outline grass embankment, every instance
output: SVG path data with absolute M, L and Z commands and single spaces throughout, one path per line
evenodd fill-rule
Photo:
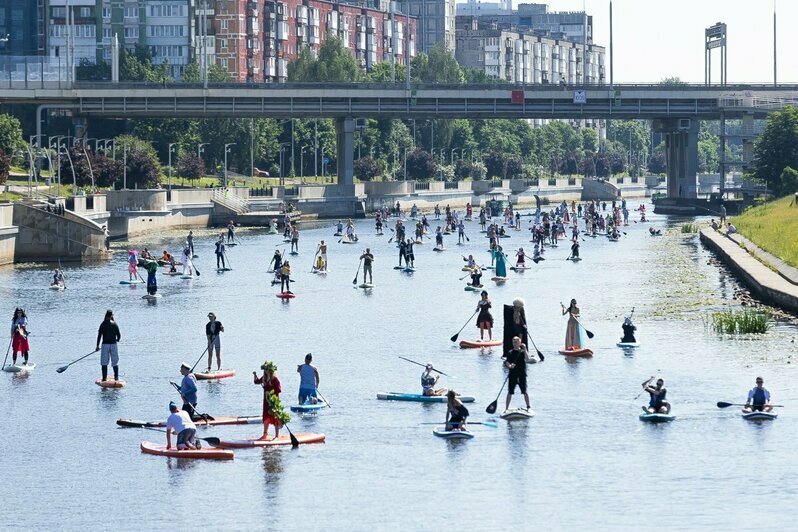
M 794 204 L 793 196 L 788 196 L 757 207 L 747 209 L 742 215 L 734 217 L 732 222 L 740 233 L 758 246 L 793 266 L 798 268 L 798 205 Z

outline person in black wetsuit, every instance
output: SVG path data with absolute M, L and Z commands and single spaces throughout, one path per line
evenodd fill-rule
M 469 412 L 462 402 L 457 397 L 457 393 L 453 390 L 449 390 L 447 393 L 447 408 L 445 425 L 446 431 L 459 430 L 463 431 L 467 430 L 466 426 L 466 422 Z
M 407 244 L 404 240 L 400 240 L 399 245 L 399 265 L 401 268 L 403 259 L 407 262 L 406 252 L 407 248 Z
M 506 354 L 504 365 L 509 371 L 508 380 L 509 382 L 505 408 L 505 413 L 509 408 L 516 386 L 520 389 L 524 397 L 526 406 L 526 410 L 530 410 L 530 405 L 529 396 L 527 390 L 527 382 L 526 363 L 536 363 L 537 359 L 530 356 L 527 348 L 521 341 L 521 337 L 515 336 L 512 340 L 513 348 Z
M 625 317 L 622 327 L 623 331 L 623 336 L 621 339 L 621 343 L 636 343 L 634 332 L 636 329 L 631 320 L 631 317 Z

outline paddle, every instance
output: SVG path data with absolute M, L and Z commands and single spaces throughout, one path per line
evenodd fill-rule
M 426 367 L 426 364 L 423 364 L 409 359 L 401 356 L 397 356 L 399 358 L 417 365 L 419 366 Z M 433 366 L 432 370 L 440 374 L 448 377 L 449 375 L 441 371 L 436 369 Z
M 532 343 L 533 347 L 536 351 L 537 354 L 541 361 L 541 362 L 545 360 L 545 358 L 541 351 L 536 347 L 534 340 L 530 337 L 528 336 L 529 341 Z
M 12 347 L 13 335 L 9 342 L 7 350 L 2 367 L 4 369 L 6 364 L 7 358 L 10 351 L 11 345 Z
M 497 409 L 497 404 L 503 390 L 509 378 L 509 374 L 508 374 L 497 396 L 496 400 L 495 400 L 487 406 L 486 411 L 489 414 L 494 414 Z
M 299 447 L 299 442 L 298 440 L 294 435 L 287 424 L 288 423 L 284 423 L 283 426 L 288 430 L 290 437 L 292 445 L 292 448 L 295 449 Z
M 217 447 L 221 442 L 220 438 L 216 437 L 199 437 L 195 436 L 195 438 L 201 440 L 205 441 L 214 447 Z M 166 429 L 154 428 L 156 427 L 141 426 L 141 428 L 152 430 L 164 433 L 168 432 Z
M 189 372 L 189 373 L 193 373 L 194 370 L 197 365 L 202 359 L 212 344 L 216 339 L 218 335 L 218 334 L 213 336 L 204 350 L 193 366 L 191 368 Z
M 89 353 L 64 366 L 57 368 L 57 373 L 63 373 L 69 367 L 77 362 L 86 358 L 91 355 L 100 351 L 101 350 L 97 349 Z
M 472 315 L 461 328 L 458 332 L 450 338 L 451 342 L 456 342 L 459 335 L 473 318 L 479 311 L 479 309 L 476 309 Z
M 594 334 L 590 331 L 585 328 L 578 319 L 574 318 L 576 320 L 580 327 L 582 327 L 587 335 L 589 339 L 590 339 L 594 338 Z
M 226 261 L 227 264 L 227 268 L 228 266 L 230 270 L 232 270 L 232 266 L 228 256 L 227 257 L 226 251 L 223 251 L 223 255 Z
M 332 408 L 332 406 L 320 392 L 317 388 L 316 391 L 316 392 L 319 396 L 326 404 L 329 408 Z
M 483 425 L 492 428 L 497 428 L 498 426 L 497 422 L 489 420 L 481 422 L 477 421 L 465 421 L 469 425 Z M 432 422 L 424 422 L 419 425 L 445 425 L 445 422 L 440 423 Z
M 66 280 L 66 276 L 64 275 L 62 266 L 60 258 L 59 259 L 59 271 L 61 272 L 63 285 L 65 290 L 67 289 Z
M 316 258 L 319 252 L 320 248 L 320 247 L 321 246 L 317 247 L 317 251 L 315 253 L 313 258 L 311 272 L 309 273 L 313 273 L 313 271 L 315 268 L 315 266 Z
M 658 375 L 660 370 L 657 370 L 657 371 L 654 376 L 652 376 L 647 380 L 643 389 L 635 398 L 634 401 L 637 401 L 641 395 L 645 392 L 645 386 L 646 386 Z
M 393 241 L 395 234 L 391 236 L 388 241 L 389 244 Z M 394 229 L 389 228 L 389 230 L 393 233 L 395 233 Z
M 201 275 L 199 270 L 197 269 L 192 260 L 189 260 L 189 264 L 191 268 L 195 271 L 198 277 Z
M 179 386 L 174 382 L 170 382 L 171 385 L 173 385 L 183 401 L 183 403 L 187 405 L 191 408 L 192 420 L 194 415 L 206 422 L 214 420 L 214 417 L 209 415 L 206 413 L 200 414 L 196 411 L 195 407 L 186 400 L 181 391 Z
M 751 406 L 749 405 L 735 403 L 723 402 L 718 402 L 717 405 L 718 408 L 726 408 L 730 406 L 741 406 L 739 407 Z M 784 407 L 784 405 L 768 405 L 766 406 L 777 407 Z
M 361 265 L 362 265 L 363 260 L 361 257 L 356 274 L 352 282 L 352 284 L 357 284 L 357 280 L 358 278 Z

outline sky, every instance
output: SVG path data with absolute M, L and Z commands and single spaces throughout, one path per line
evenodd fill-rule
M 727 83 L 773 83 L 773 0 L 613 0 L 614 82 L 657 82 L 664 78 L 676 76 L 687 82 L 704 83 L 704 29 L 718 22 L 727 23 L 728 45 Z M 777 21 L 778 83 L 798 82 L 798 35 L 793 26 L 798 19 L 798 0 L 776 0 Z M 594 42 L 607 47 L 607 61 L 609 61 L 609 0 L 584 0 L 587 12 L 593 16 Z M 582 11 L 583 0 L 528 0 L 531 3 L 548 3 L 551 11 Z M 713 81 L 719 81 L 720 52 L 718 48 L 712 52 Z M 520 0 L 513 0 L 516 7 Z

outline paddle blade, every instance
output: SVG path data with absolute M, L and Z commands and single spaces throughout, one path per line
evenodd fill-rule
M 594 337 L 595 335 L 590 331 L 586 329 L 585 330 L 585 331 L 589 339 L 595 338 Z
M 541 362 L 545 360 L 545 358 L 542 352 L 538 350 L 536 350 L 537 354 L 540 359 Z
M 498 424 L 494 421 L 484 421 L 483 420 L 482 425 L 485 426 L 492 428 L 497 428 L 498 426 Z
M 497 408 L 497 404 L 498 400 L 495 400 L 486 407 L 486 413 L 490 414 L 494 414 L 496 412 Z
M 217 437 L 206 437 L 204 438 L 198 438 L 201 440 L 205 441 L 212 446 L 215 447 L 219 446 L 221 440 Z
M 356 284 L 357 282 L 357 276 L 353 279 L 352 284 Z
M 292 449 L 293 447 L 295 449 L 299 447 L 299 442 L 297 438 L 292 434 L 294 433 L 290 433 L 290 437 L 292 445 Z
M 725 402 L 718 402 L 717 405 L 718 408 L 726 408 L 730 406 L 734 406 L 734 404 L 733 403 Z
M 69 366 L 65 366 L 57 368 L 57 373 L 63 373 L 68 367 Z
M 459 334 L 460 333 L 457 333 L 450 338 L 451 342 L 456 342 L 458 338 Z

